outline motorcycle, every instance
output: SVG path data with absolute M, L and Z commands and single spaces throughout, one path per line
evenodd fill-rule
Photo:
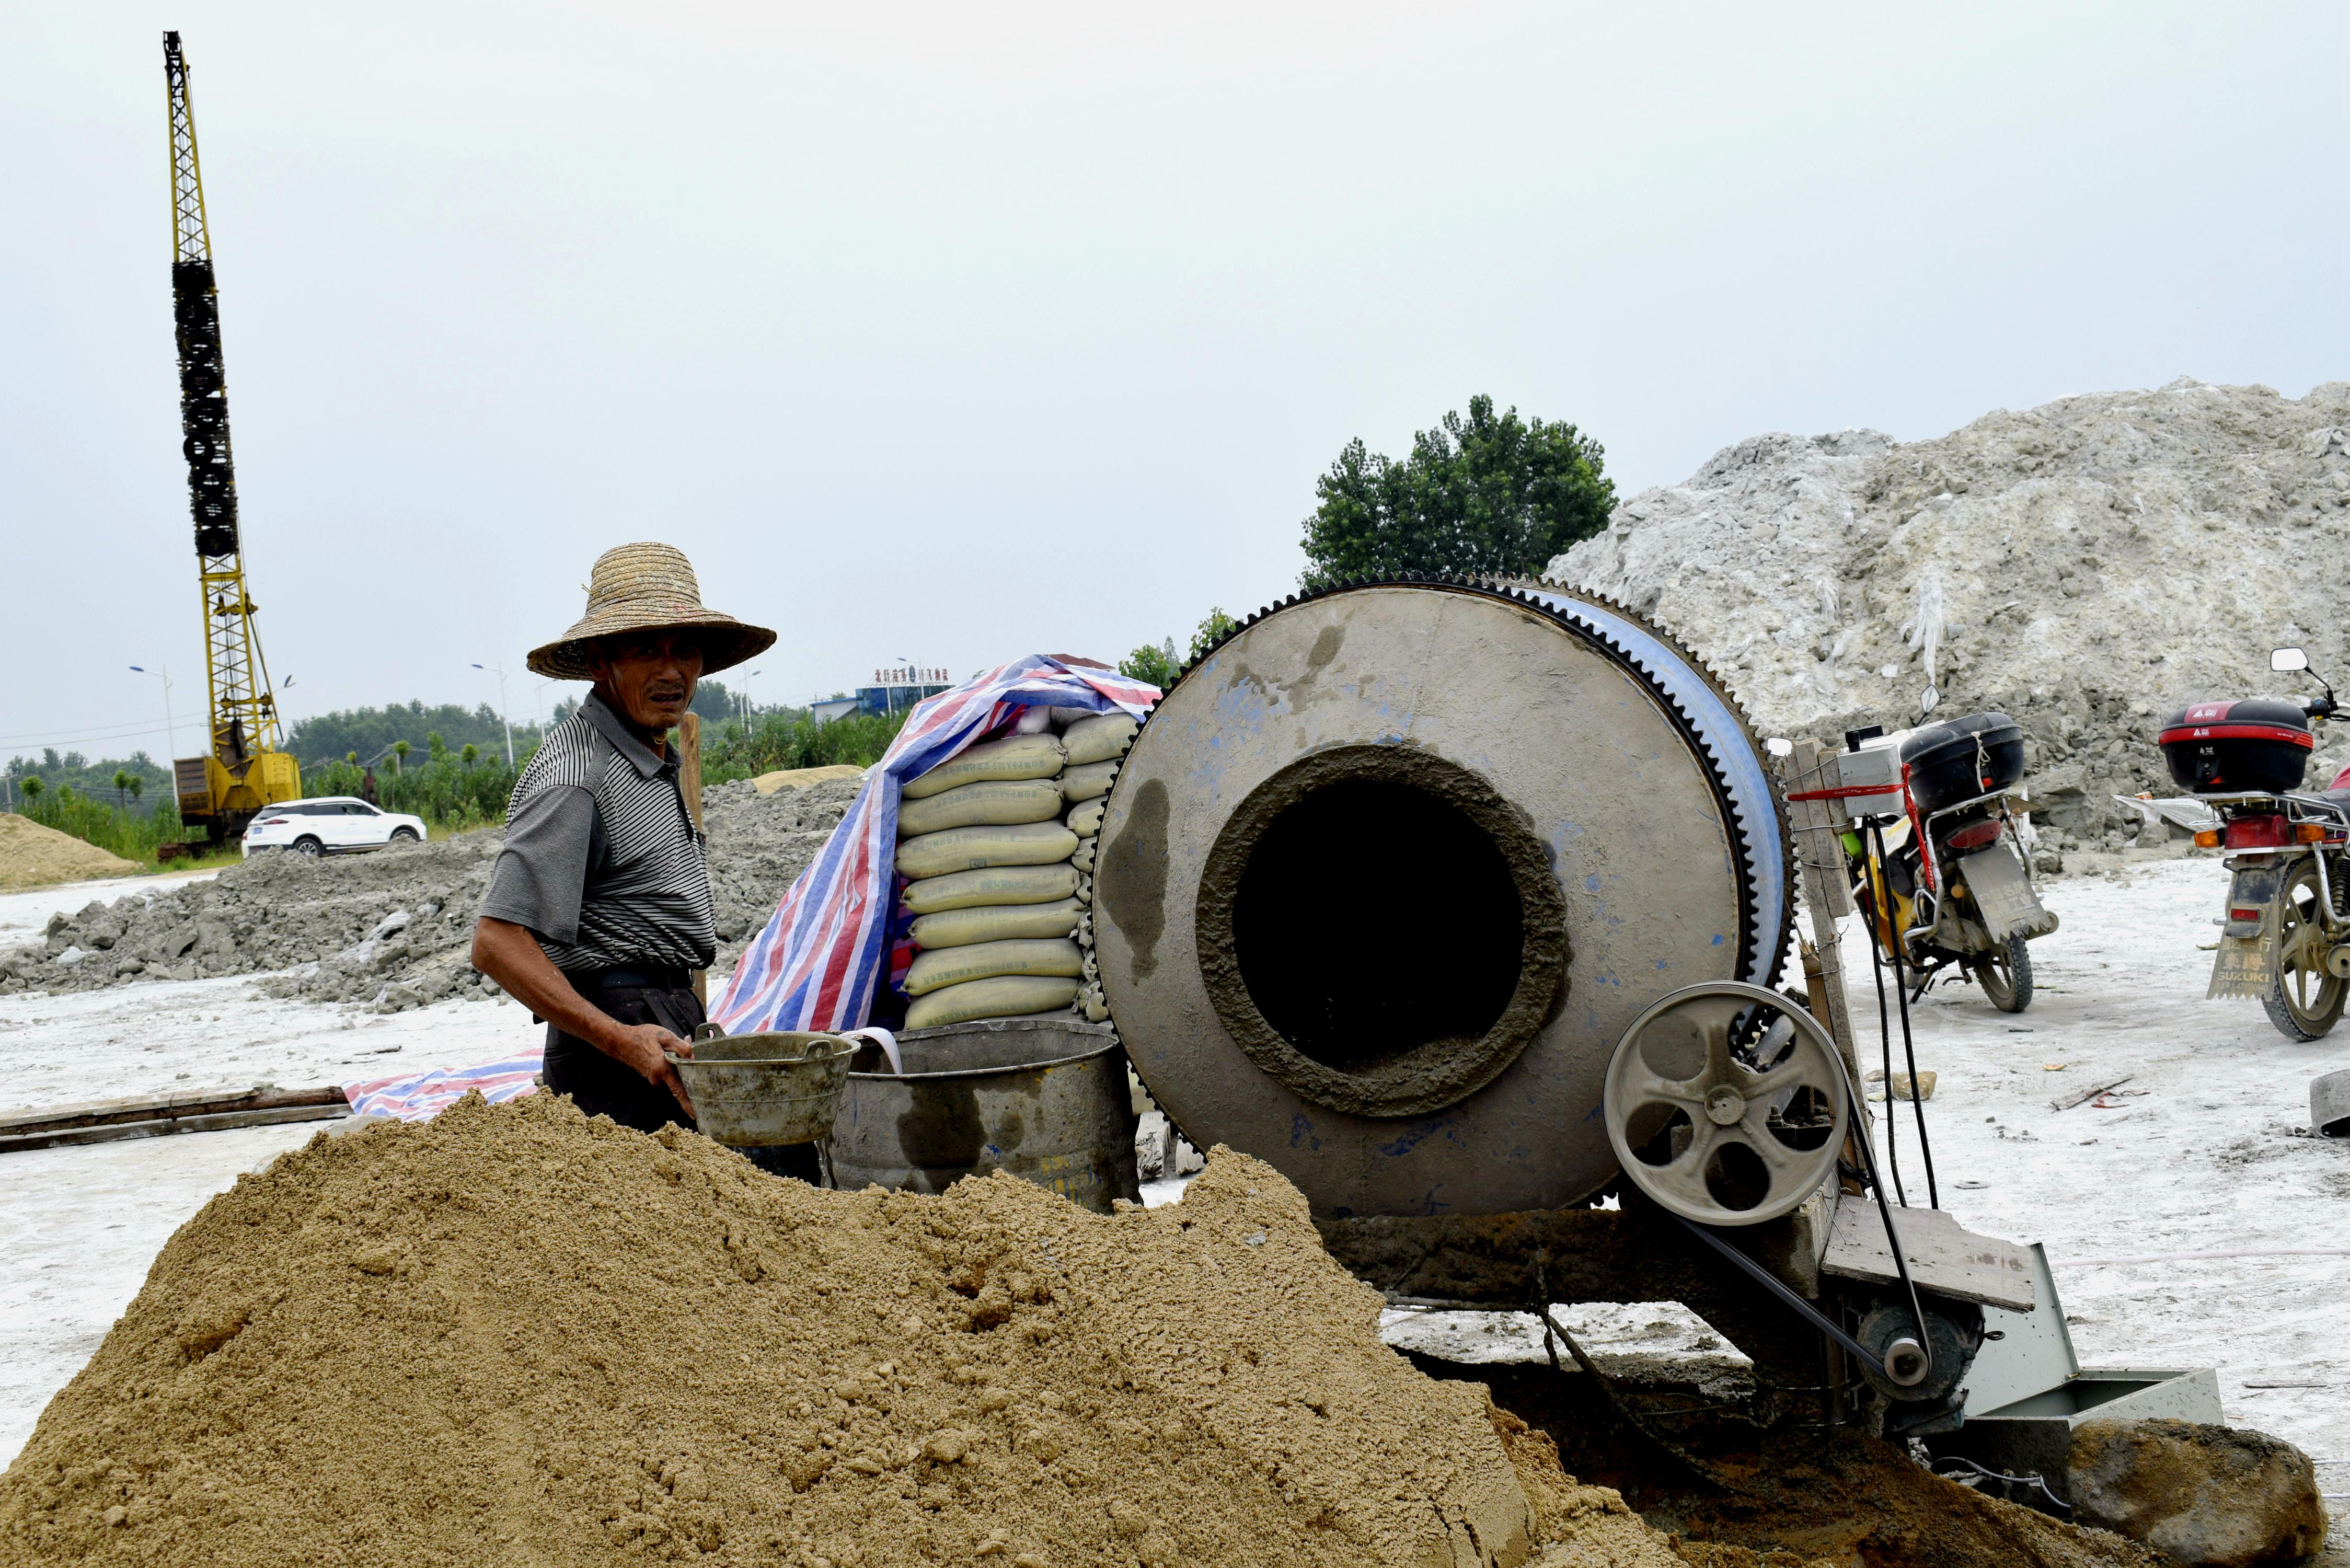
M 2011 1014 L 2024 1012 L 2033 996 L 2033 975 L 2027 942 L 2056 930 L 2058 919 L 2042 905 L 2033 882 L 2025 836 L 2028 803 L 2014 793 L 2024 771 L 2023 732 L 2008 715 L 1986 711 L 1887 734 L 1879 725 L 1848 732 L 1838 761 L 1839 791 L 1855 819 L 1841 836 L 1856 906 L 1867 913 L 1872 941 L 1915 1001 L 1943 971 L 1956 968 L 1972 979 L 1993 1006 Z
M 2272 671 L 2308 673 L 2324 690 L 2324 695 L 2296 701 L 2262 699 L 2192 704 L 2172 715 L 2158 737 L 2174 782 L 2194 793 L 2187 798 L 2116 798 L 2189 831 L 2198 846 L 2225 848 L 2230 887 L 2207 998 L 2258 997 L 2275 1027 L 2290 1040 L 2322 1038 L 2339 1022 L 2350 995 L 2350 767 L 2318 792 L 2301 789 L 2319 727 L 2340 711 L 2334 692 L 2298 647 L 2272 651 Z

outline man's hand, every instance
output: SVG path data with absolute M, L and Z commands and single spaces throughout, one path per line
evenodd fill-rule
M 650 1083 L 668 1089 L 689 1117 L 694 1114 L 691 1098 L 668 1054 L 689 1059 L 693 1055 L 691 1043 L 657 1024 L 623 1024 L 587 1001 L 548 959 L 534 936 L 522 926 L 485 917 L 478 919 L 470 958 L 476 967 L 535 1012 L 631 1069 Z
M 691 1041 L 678 1037 L 659 1024 L 613 1024 L 618 1033 L 611 1044 L 603 1044 L 608 1054 L 633 1069 L 653 1085 L 667 1088 L 690 1117 L 696 1113 L 676 1065 L 668 1059 L 670 1053 L 689 1060 L 692 1054 Z

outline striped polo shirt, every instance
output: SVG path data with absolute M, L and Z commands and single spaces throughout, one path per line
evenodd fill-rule
M 507 835 L 480 913 L 531 929 L 555 966 L 571 975 L 622 965 L 660 965 L 689 970 L 709 968 L 715 952 L 714 912 L 703 836 L 694 830 L 680 788 L 675 750 L 658 757 L 592 692 L 575 713 L 550 732 L 519 779 L 509 802 Z

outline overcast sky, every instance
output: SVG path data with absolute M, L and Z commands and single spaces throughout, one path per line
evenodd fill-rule
M 807 701 L 902 659 L 965 672 L 1028 650 L 1106 658 L 1292 590 L 1314 480 L 1351 436 L 1388 452 L 1477 392 L 1595 434 L 1623 493 L 1682 478 L 1718 448 L 1758 431 L 1872 425 L 1909 440 L 2065 394 L 2197 378 L 2304 390 L 2350 373 L 2345 344 L 2345 9 L 2338 5 L 1907 6 L 906 6 L 51 3 L 0 8 L 0 751 L 161 752 L 161 691 L 124 667 L 169 661 L 186 752 L 204 695 L 171 327 L 161 28 L 185 34 L 217 265 L 248 574 L 288 714 L 394 701 L 495 701 L 473 662 L 505 662 L 517 718 L 563 694 L 521 673 L 524 654 L 575 620 L 593 556 L 639 537 L 683 546 L 712 606 L 780 629 L 752 685 L 762 701 Z

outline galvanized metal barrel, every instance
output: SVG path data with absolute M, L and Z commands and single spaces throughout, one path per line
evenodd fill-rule
M 894 1075 L 870 1045 L 855 1060 L 833 1134 L 832 1152 L 836 1184 L 849 1191 L 872 1184 L 924 1193 L 939 1193 L 962 1177 L 1003 1170 L 1107 1214 L 1115 1199 L 1139 1200 L 1134 1147 L 1136 1120 L 1129 1099 L 1125 1054 L 1112 1027 L 1071 1017 L 983 1020 L 910 1033 L 897 1037 L 904 1073 Z

